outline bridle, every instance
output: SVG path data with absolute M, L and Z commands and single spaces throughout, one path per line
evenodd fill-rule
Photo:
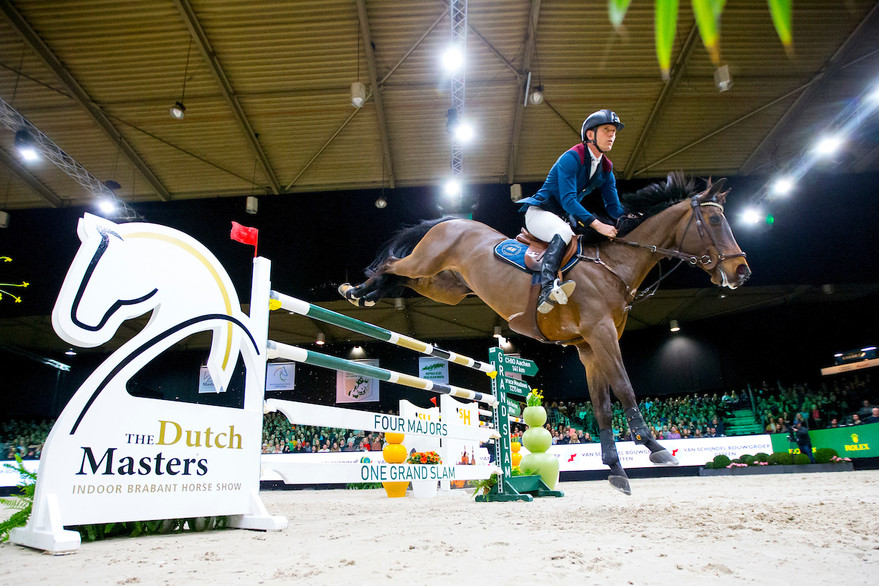
M 746 253 L 742 252 L 730 254 L 721 253 L 715 235 L 705 227 L 703 207 L 710 206 L 719 208 L 722 215 L 724 209 L 721 204 L 713 201 L 699 203 L 697 194 L 690 199 L 692 213 L 679 242 L 684 242 L 691 227 L 696 226 L 704 252 L 700 255 L 683 252 L 680 248 L 670 249 L 659 247 L 655 245 L 647 245 L 617 237 L 610 237 L 611 241 L 646 250 L 652 253 L 679 260 L 678 264 L 659 278 L 652 284 L 633 294 L 631 288 L 617 272 L 601 259 L 597 247 L 595 258 L 580 254 L 579 258 L 593 262 L 602 266 L 622 282 L 631 301 L 624 309 L 629 310 L 632 303 L 648 298 L 655 294 L 661 282 L 685 262 L 692 267 L 709 265 L 713 263 L 718 264 L 728 259 L 737 258 L 746 258 Z M 717 252 L 713 256 L 711 252 L 712 247 Z M 706 234 L 708 239 L 706 244 Z
M 729 259 L 741 257 L 746 259 L 746 253 L 742 252 L 731 254 L 725 254 L 721 253 L 716 239 L 711 231 L 706 230 L 702 207 L 711 206 L 719 208 L 722 215 L 724 210 L 722 205 L 713 201 L 699 203 L 697 194 L 690 199 L 692 213 L 680 241 L 684 243 L 687 233 L 695 223 L 705 252 L 699 256 L 684 252 L 679 249 L 668 249 L 639 243 L 616 237 L 611 237 L 612 241 L 643 249 L 672 258 L 677 258 L 683 262 L 687 262 L 690 266 L 707 265 L 714 263 L 719 263 Z M 714 255 L 710 254 L 712 246 L 718 252 Z M 710 242 L 706 244 L 706 234 Z

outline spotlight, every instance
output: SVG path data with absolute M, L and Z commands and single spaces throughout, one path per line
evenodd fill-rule
M 676 332 L 680 331 L 680 327 L 678 321 L 674 319 L 671 319 L 669 323 L 671 333 L 672 332 Z
M 744 211 L 742 215 L 742 219 L 747 223 L 754 224 L 758 224 L 762 215 L 758 210 L 753 208 L 749 208 Z
M 77 353 L 71 348 L 69 348 L 69 349 L 65 351 L 65 355 L 70 356 L 75 356 Z
M 461 184 L 457 180 L 453 179 L 448 179 L 444 185 L 444 191 L 447 196 L 452 197 L 456 196 L 461 195 L 462 191 Z
M 773 193 L 780 195 L 785 195 L 789 194 L 792 190 L 794 186 L 794 180 L 790 177 L 786 176 L 780 178 L 774 183 L 773 188 Z
M 723 65 L 716 68 L 714 76 L 715 85 L 720 92 L 724 92 L 730 89 L 733 84 L 728 65 Z
M 248 196 L 246 199 L 246 213 L 253 215 L 258 214 L 258 198 L 254 196 Z
M 461 120 L 453 129 L 453 137 L 460 143 L 467 143 L 473 138 L 474 134 L 473 126 L 467 121 Z
M 459 47 L 455 45 L 451 45 L 444 53 L 442 57 L 442 62 L 443 66 L 449 73 L 453 73 L 462 68 L 464 61 L 464 57 L 463 53 Z
M 116 204 L 114 200 L 110 198 L 104 198 L 98 201 L 98 207 L 100 211 L 106 214 L 111 214 L 115 213 L 117 209 Z
M 826 135 L 819 140 L 814 150 L 815 154 L 824 157 L 834 154 L 843 144 L 843 139 L 838 136 L 832 136 Z
M 14 144 L 20 155 L 25 162 L 33 162 L 40 159 L 39 153 L 36 147 L 34 137 L 26 130 L 20 130 L 15 132 L 14 140 Z
M 397 311 L 401 311 L 405 309 L 406 307 L 405 302 L 403 298 L 397 297 L 399 298 L 395 298 L 395 308 Z
M 326 338 L 324 333 L 323 332 L 319 332 L 316 337 L 315 344 L 323 346 L 326 342 Z
M 380 197 L 374 202 L 375 207 L 379 209 L 383 209 L 387 207 L 387 202 L 385 198 L 384 197 Z
M 366 98 L 366 86 L 361 82 L 358 81 L 351 84 L 351 104 L 356 108 L 360 108 L 364 105 Z
M 185 111 L 186 109 L 183 103 L 178 100 L 169 110 L 170 116 L 177 120 L 183 120 L 185 116 Z
M 502 338 L 502 330 L 501 326 L 495 326 L 494 328 L 494 332 L 493 337 L 500 339 Z

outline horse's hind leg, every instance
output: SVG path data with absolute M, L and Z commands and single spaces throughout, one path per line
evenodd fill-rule
M 599 433 L 602 455 L 602 462 L 610 468 L 610 474 L 608 480 L 612 486 L 625 494 L 630 495 L 631 491 L 627 475 L 621 464 L 615 445 L 612 427 L 612 409 L 609 386 L 598 368 L 592 349 L 587 344 L 580 344 L 578 348 L 580 359 L 585 368 L 589 393 L 593 403 L 594 415 L 599 426 Z

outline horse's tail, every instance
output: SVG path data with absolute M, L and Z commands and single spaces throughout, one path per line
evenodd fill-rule
M 411 254 L 416 245 L 421 241 L 430 229 L 442 222 L 453 219 L 453 217 L 444 217 L 433 220 L 426 220 L 414 225 L 407 226 L 396 233 L 385 244 L 375 259 L 364 271 L 366 275 L 372 282 L 368 296 L 372 300 L 394 297 L 399 297 L 402 293 L 408 278 L 381 272 L 388 260 L 403 258 Z

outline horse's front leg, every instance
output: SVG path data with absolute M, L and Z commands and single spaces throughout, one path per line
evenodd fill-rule
M 654 439 L 639 409 L 634 392 L 623 363 L 618 341 L 616 328 L 609 323 L 596 329 L 591 342 L 600 369 L 617 398 L 623 407 L 629 430 L 635 443 L 647 447 L 651 452 L 649 458 L 652 463 L 660 465 L 678 465 L 678 461 L 673 455 Z
M 612 486 L 627 495 L 632 494 L 628 478 L 622 466 L 616 449 L 612 427 L 612 408 L 609 386 L 601 373 L 593 352 L 587 344 L 580 344 L 578 348 L 580 359 L 585 368 L 589 393 L 593 404 L 594 415 L 598 424 L 601 446 L 602 462 L 610 468 L 610 474 L 608 480 Z

